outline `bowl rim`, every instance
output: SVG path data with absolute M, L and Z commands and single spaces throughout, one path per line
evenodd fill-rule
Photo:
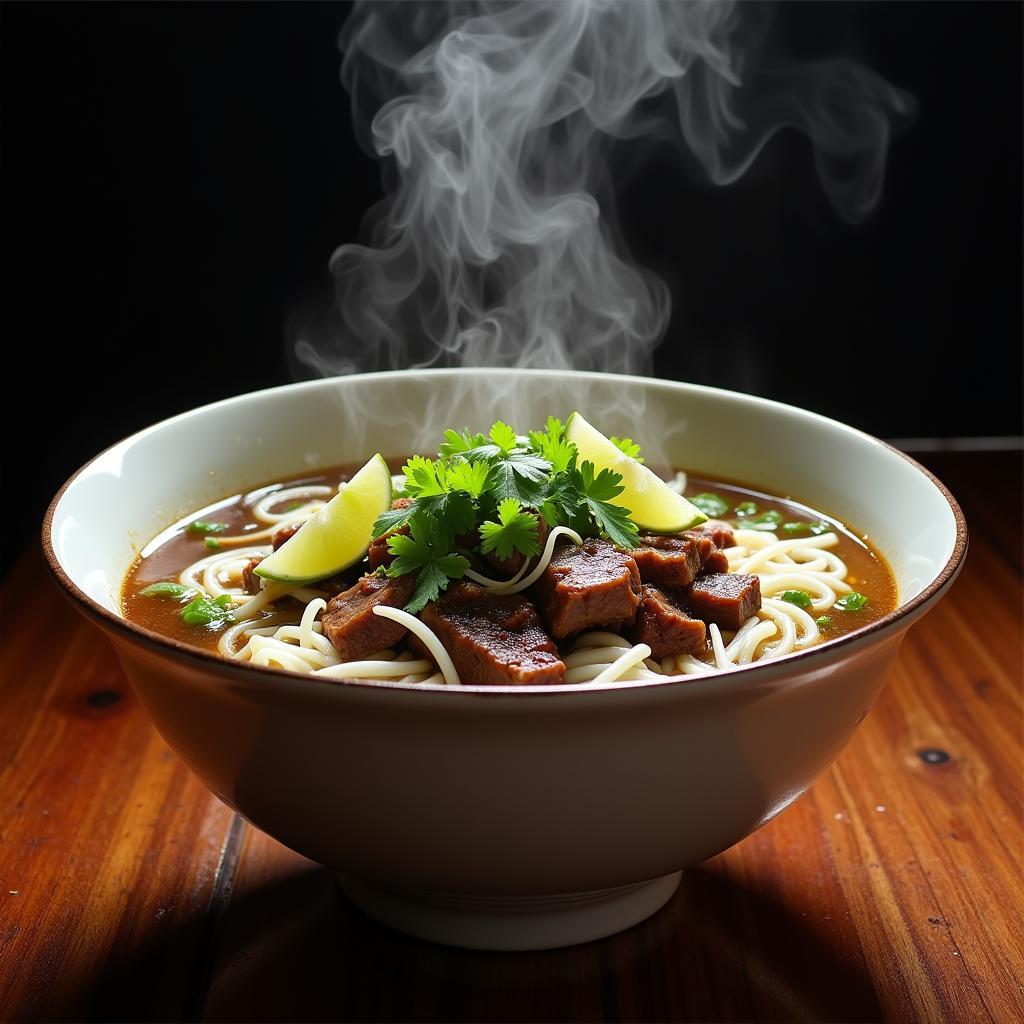
M 612 376 L 647 386 L 665 386 L 721 395 L 799 415 L 843 430 L 901 457 L 937 489 L 949 506 L 956 526 L 952 553 L 930 584 L 908 601 L 873 622 L 840 637 L 777 658 L 702 675 L 676 675 L 657 680 L 616 681 L 597 684 L 563 684 L 540 686 L 497 686 L 466 683 L 456 686 L 363 679 L 320 678 L 284 669 L 232 661 L 215 652 L 197 648 L 134 623 L 103 606 L 74 583 L 61 564 L 52 543 L 52 524 L 58 505 L 75 480 L 108 452 L 198 413 L 281 392 L 326 387 L 340 378 L 323 378 L 286 384 L 232 396 L 185 411 L 150 425 L 111 444 L 81 465 L 62 485 L 49 504 L 42 520 L 41 537 L 43 554 L 50 573 L 72 603 L 102 627 L 110 629 L 141 645 L 196 662 L 201 666 L 252 681 L 265 688 L 267 681 L 298 681 L 315 686 L 318 692 L 373 691 L 406 691 L 468 695 L 524 697 L 604 693 L 611 690 L 663 690 L 667 687 L 683 687 L 688 691 L 704 692 L 708 683 L 716 684 L 754 673 L 758 681 L 779 674 L 771 670 L 791 666 L 795 659 L 812 670 L 813 663 L 831 659 L 841 648 L 858 647 L 881 632 L 896 632 L 903 619 L 915 618 L 951 584 L 962 568 L 969 543 L 965 516 L 951 492 L 932 472 L 892 444 L 840 421 L 786 403 L 716 387 L 650 377 L 602 372 L 522 368 L 471 367 L 463 368 L 419 368 L 352 375 L 364 380 L 403 376 L 450 377 L 476 371 L 494 374 L 556 376 L 602 380 Z M 753 684 L 754 677 L 743 682 Z

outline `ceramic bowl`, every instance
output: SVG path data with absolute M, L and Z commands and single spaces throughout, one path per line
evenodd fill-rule
M 815 414 L 749 396 L 665 381 L 585 373 L 480 369 L 372 374 L 298 384 L 223 401 L 165 421 L 118 443 L 83 467 L 53 500 L 42 538 L 53 573 L 77 607 L 110 636 L 132 685 L 164 738 L 211 790 L 257 828 L 337 872 L 348 897 L 377 920 L 415 935 L 456 945 L 496 949 L 554 948 L 611 934 L 652 914 L 672 895 L 682 870 L 737 843 L 786 807 L 837 757 L 873 704 L 907 629 L 940 599 L 962 564 L 967 545 L 963 516 L 947 490 L 918 464 L 876 439 Z M 867 534 L 898 577 L 899 609 L 860 631 L 799 654 L 699 680 L 533 688 L 411 686 L 378 682 L 330 682 L 239 664 L 176 643 L 123 620 L 119 610 L 119 584 L 141 547 L 167 525 L 205 503 L 308 468 L 434 448 L 446 426 L 485 426 L 499 416 L 524 425 L 575 408 L 610 433 L 629 434 L 672 465 L 806 501 Z

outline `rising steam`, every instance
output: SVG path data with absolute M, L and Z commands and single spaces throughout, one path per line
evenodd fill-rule
M 342 245 L 333 255 L 334 301 L 327 313 L 304 311 L 291 325 L 297 358 L 324 374 L 430 365 L 518 366 L 644 373 L 670 318 L 670 296 L 663 281 L 630 263 L 614 227 L 614 193 L 605 158 L 610 145 L 639 146 L 646 138 L 673 136 L 713 183 L 725 185 L 741 177 L 773 134 L 788 126 L 809 136 L 822 186 L 843 219 L 862 219 L 879 199 L 890 135 L 910 115 L 913 100 L 866 68 L 846 59 L 781 65 L 765 54 L 765 7 L 724 2 L 533 0 L 519 3 L 359 3 L 341 33 L 342 79 L 351 94 L 356 132 L 363 147 L 384 159 L 389 195 L 366 215 L 363 244 Z

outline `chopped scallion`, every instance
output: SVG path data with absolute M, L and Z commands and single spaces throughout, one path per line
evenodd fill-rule
M 705 492 L 691 497 L 687 499 L 702 512 L 711 517 L 720 517 L 728 513 L 729 505 L 720 495 L 710 492 Z
M 752 517 L 745 517 L 743 521 L 743 527 L 746 528 L 764 531 L 773 531 L 783 522 L 783 515 L 777 510 L 767 510 L 759 515 Z
M 809 595 L 803 590 L 794 589 L 785 591 L 781 595 L 782 600 L 801 608 L 807 608 L 811 606 L 811 600 Z
M 180 601 L 194 594 L 196 589 L 188 587 L 176 582 L 166 581 L 152 584 L 139 591 L 140 596 L 155 597 L 163 599 Z
M 835 603 L 835 607 L 843 611 L 858 611 L 862 609 L 869 603 L 869 599 L 864 595 L 856 591 L 852 591 L 839 598 Z
M 822 615 L 815 619 L 815 622 L 818 627 L 823 629 L 831 625 L 832 620 L 830 615 Z
M 756 503 L 748 500 L 740 503 L 735 507 L 734 511 L 737 517 L 746 517 L 754 515 L 758 512 L 758 507 Z
M 224 533 L 228 528 L 228 524 L 219 522 L 196 520 L 189 524 L 186 528 L 186 532 L 196 536 L 205 536 Z
M 225 594 L 212 599 L 202 595 L 197 596 L 184 607 L 180 613 L 183 621 L 190 626 L 216 626 L 232 619 L 231 612 L 232 599 L 229 595 Z

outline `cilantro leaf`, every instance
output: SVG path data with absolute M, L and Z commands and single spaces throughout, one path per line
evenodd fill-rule
M 447 487 L 451 490 L 458 490 L 466 492 L 471 498 L 479 498 L 487 488 L 489 470 L 486 462 L 479 462 L 471 463 L 461 458 L 448 464 L 446 468 Z
M 440 458 L 447 459 L 454 455 L 460 455 L 487 443 L 487 437 L 480 433 L 470 433 L 468 429 L 461 432 L 449 429 L 444 432 L 445 442 L 440 445 L 438 452 Z
M 519 501 L 513 498 L 508 498 L 500 502 L 498 509 L 499 522 L 487 521 L 480 525 L 481 549 L 485 554 L 495 550 L 500 559 L 509 559 L 515 550 L 527 557 L 540 554 L 537 514 L 523 512 Z
M 544 432 L 531 431 L 528 436 L 533 451 L 551 464 L 552 473 L 563 472 L 568 469 L 576 453 L 576 446 L 564 438 L 564 426 L 561 421 L 553 417 L 548 417 L 547 428 Z
M 415 589 L 404 610 L 415 614 L 447 588 L 450 579 L 462 577 L 470 562 L 463 556 L 449 552 L 449 541 L 436 530 L 437 521 L 431 521 L 421 510 L 409 520 L 410 531 L 408 535 L 396 534 L 388 539 L 388 549 L 395 557 L 386 571 L 389 576 L 394 577 L 418 572 Z
M 621 485 L 622 475 L 606 468 L 595 476 L 595 467 L 593 463 L 585 460 L 579 468 L 580 488 L 585 495 L 596 500 L 608 501 L 622 493 L 623 489 Z
M 613 543 L 621 547 L 630 548 L 637 546 L 638 527 L 630 520 L 630 510 L 610 503 L 610 499 L 622 494 L 621 475 L 606 468 L 596 475 L 593 463 L 586 460 L 570 477 L 598 527 Z
M 456 536 L 471 531 L 476 524 L 476 514 L 471 497 L 462 491 L 452 491 L 437 495 L 431 495 L 416 499 L 416 513 L 429 521 L 436 542 L 447 550 L 451 547 Z
M 627 437 L 619 437 L 613 436 L 609 439 L 618 449 L 638 462 L 642 464 L 644 460 L 640 455 L 641 450 L 640 446 Z
M 443 475 L 443 466 L 428 458 L 420 456 L 412 456 L 403 467 L 402 472 L 406 478 L 405 489 L 405 494 L 411 497 L 443 493 L 445 489 L 442 479 L 439 479 L 439 470 Z
M 540 457 L 521 451 L 515 451 L 505 456 L 500 457 L 492 461 L 489 482 L 489 488 L 497 501 L 514 498 L 529 506 L 536 505 L 542 494 L 543 487 L 548 478 L 550 463 Z
M 489 433 L 489 439 L 478 435 L 481 443 L 462 453 L 468 460 L 491 459 L 509 455 L 514 452 L 522 450 L 519 439 L 512 427 L 500 421 L 496 421 L 492 426 Z
M 429 562 L 420 569 L 415 588 L 404 610 L 415 615 L 430 602 L 437 599 L 442 591 L 446 589 L 451 578 L 460 578 L 470 563 L 461 555 L 453 554 Z
M 514 430 L 508 425 L 501 421 L 496 421 L 492 426 L 489 432 L 489 437 L 505 455 L 509 453 L 517 446 L 517 436 Z
M 374 522 L 372 529 L 372 535 L 374 539 L 400 528 L 414 515 L 417 509 L 416 501 L 414 501 L 401 508 L 391 508 L 380 514 Z

